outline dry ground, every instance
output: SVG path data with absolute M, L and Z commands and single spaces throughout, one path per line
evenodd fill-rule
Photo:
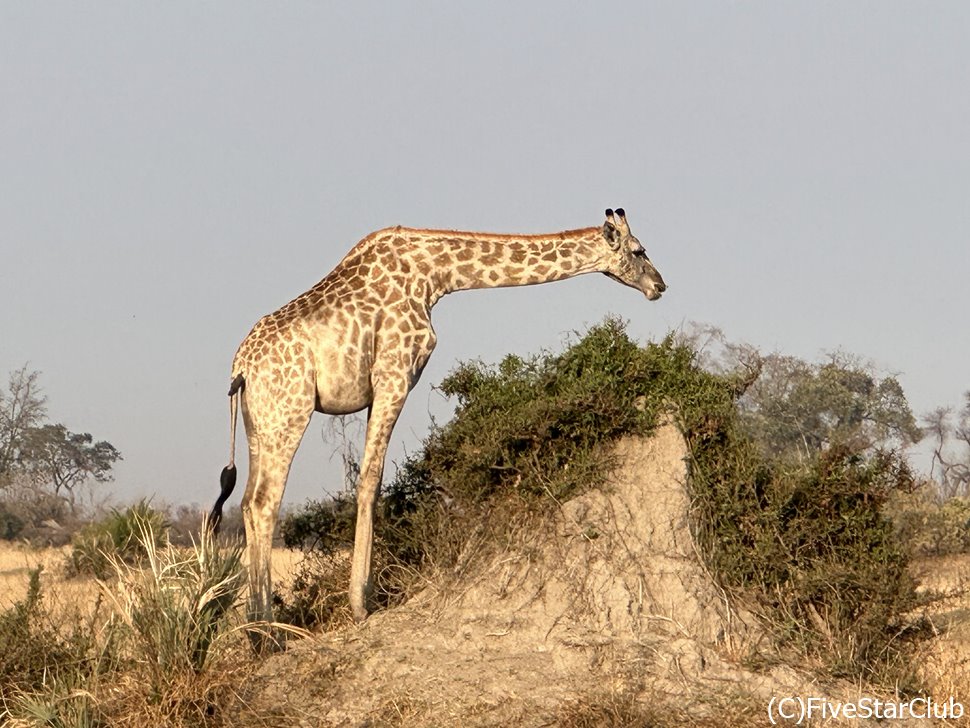
M 936 637 L 926 643 L 920 656 L 920 674 L 935 700 L 945 700 L 952 695 L 970 709 L 970 554 L 920 560 L 913 567 L 914 574 L 920 582 L 920 591 L 933 599 L 924 610 L 936 632 Z
M 912 568 L 922 585 L 920 590 L 935 597 L 923 610 L 931 619 L 937 633 L 921 650 L 919 671 L 933 699 L 943 702 L 952 695 L 970 708 L 970 555 L 919 560 Z M 63 566 L 67 549 L 36 549 L 0 541 L 0 610 L 25 596 L 29 570 L 42 564 L 46 596 L 52 609 L 74 610 L 80 605 L 95 605 L 100 590 L 93 579 L 65 578 Z M 342 656 L 320 648 L 315 639 L 295 647 L 294 653 L 318 668 L 316 675 L 306 675 L 301 688 L 311 688 L 318 695 L 331 694 L 343 671 L 373 655 L 388 654 L 377 633 L 353 631 L 338 638 L 347 648 Z M 439 705 L 428 703 L 425 698 L 404 688 L 388 693 L 366 717 L 373 726 L 406 726 L 449 725 L 438 721 L 449 716 Z M 464 654 L 441 659 L 432 641 L 413 645 L 412 658 L 425 651 L 432 660 L 436 652 L 445 670 L 463 670 L 475 693 L 495 677 L 489 675 L 490 668 Z M 577 704 L 572 717 L 582 725 L 619 725 L 601 705 L 594 708 Z M 274 552 L 274 571 L 282 581 L 295 571 L 299 556 L 283 549 Z M 549 685 L 529 685 L 528 659 L 509 666 L 506 673 L 523 675 L 522 685 L 512 685 L 524 694 L 542 693 Z M 749 701 L 740 701 L 733 726 L 760 725 L 765 722 Z M 504 702 L 504 712 L 515 716 L 514 698 L 501 698 L 491 701 L 482 695 L 478 706 L 483 715 L 489 715 Z M 706 700 L 724 705 L 739 700 L 737 687 L 727 683 L 720 696 L 706 696 Z M 417 669 L 396 652 L 389 670 L 400 673 Z M 722 725 L 717 718 L 706 724 L 702 716 L 692 719 L 690 725 Z M 606 688 L 619 688 L 627 677 L 619 673 L 613 676 L 617 684 Z M 624 705 L 621 701 L 611 709 L 621 716 Z M 489 639 L 500 639 L 500 631 L 493 630 Z M 587 722 L 582 722 L 583 710 L 591 711 Z M 969 725 L 967 720 L 940 725 Z M 389 623 L 402 618 L 389 615 L 384 618 Z M 434 616 L 426 613 L 432 629 Z M 405 629 L 413 629 L 413 624 L 403 624 Z
M 285 725 L 370 727 L 387 726 L 517 726 L 742 726 L 765 725 L 767 696 L 780 692 L 848 699 L 872 693 L 864 686 L 821 684 L 806 671 L 784 664 L 760 671 L 745 667 L 745 654 L 758 643 L 757 627 L 727 607 L 700 566 L 687 533 L 683 492 L 676 484 L 684 478 L 680 435 L 667 431 L 666 439 L 637 447 L 630 474 L 618 477 L 609 494 L 593 492 L 564 504 L 561 519 L 546 532 L 527 533 L 515 549 L 491 557 L 447 590 L 431 589 L 401 607 L 374 615 L 364 624 L 292 642 L 286 653 L 271 658 L 242 686 L 230 722 L 239 728 Z M 917 561 L 912 568 L 927 599 L 922 611 L 937 633 L 921 647 L 917 667 L 927 690 L 938 703 L 954 697 L 970 708 L 970 555 Z M 29 570 L 42 564 L 46 598 L 55 613 L 97 603 L 99 589 L 95 580 L 64 578 L 65 549 L 38 550 L 0 542 L 0 609 L 25 596 Z M 282 549 L 274 554 L 274 575 L 281 584 L 290 582 L 300 556 Z M 970 725 L 969 719 L 940 725 Z M 865 725 L 861 720 L 837 725 Z M 904 725 L 932 725 L 929 720 Z

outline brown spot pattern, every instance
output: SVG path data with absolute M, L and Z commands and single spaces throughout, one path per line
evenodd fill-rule
M 250 444 L 250 479 L 242 505 L 250 551 L 251 584 L 256 618 L 270 618 L 271 587 L 268 552 L 289 464 L 314 409 L 372 407 L 358 493 L 363 525 L 371 519 L 388 439 L 406 396 L 436 345 L 430 318 L 430 308 L 441 296 L 459 288 L 539 283 L 597 269 L 623 276 L 625 261 L 607 246 L 599 227 L 542 235 L 504 235 L 397 227 L 375 232 L 359 241 L 335 269 L 308 291 L 259 320 L 241 344 L 233 361 L 233 372 L 245 375 L 243 416 Z M 354 561 L 351 603 L 369 577 L 369 566 Z

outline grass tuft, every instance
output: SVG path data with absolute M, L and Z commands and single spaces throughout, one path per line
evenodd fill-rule
M 238 623 L 237 614 L 245 583 L 241 543 L 219 546 L 207 535 L 188 550 L 161 544 L 155 519 L 131 515 L 130 522 L 142 565 L 132 564 L 123 552 L 102 554 L 114 575 L 100 582 L 101 591 L 112 611 L 109 619 L 80 620 L 77 615 L 52 628 L 41 599 L 39 575 L 34 575 L 26 599 L 0 617 L 0 641 L 10 635 L 10 645 L 22 643 L 22 653 L 3 650 L 4 703 L 10 717 L 30 725 L 71 726 L 215 726 L 224 724 L 223 707 L 232 700 L 239 677 L 255 664 L 242 633 L 249 625 Z M 19 671 L 19 681 L 8 682 L 8 673 Z
M 90 575 L 100 579 L 105 579 L 114 575 L 114 561 L 119 559 L 130 564 L 138 564 L 145 560 L 147 547 L 142 538 L 146 525 L 154 539 L 151 547 L 156 548 L 168 541 L 165 515 L 151 507 L 147 501 L 143 500 L 121 511 L 114 508 L 106 518 L 87 525 L 72 538 L 72 547 L 67 566 L 68 573 L 75 576 Z
M 233 608 L 238 605 L 245 582 L 242 560 L 244 546 L 238 542 L 218 548 L 211 534 L 204 528 L 202 538 L 190 549 L 184 550 L 169 546 L 160 547 L 154 524 L 150 519 L 135 518 L 136 539 L 144 556 L 144 568 L 133 567 L 118 553 L 105 555 L 118 578 L 112 583 L 102 583 L 103 590 L 136 643 L 135 651 L 150 668 L 156 680 L 164 681 L 169 674 L 181 672 L 198 673 L 206 668 L 214 641 L 227 633 Z

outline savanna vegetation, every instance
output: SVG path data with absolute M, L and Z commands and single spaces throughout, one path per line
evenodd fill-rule
M 577 337 L 561 352 L 507 357 L 497 364 L 461 363 L 438 387 L 456 405 L 453 418 L 432 428 L 423 445 L 386 482 L 375 543 L 379 608 L 401 603 L 430 583 L 458 579 L 473 562 L 469 543 L 506 545 L 523 523 L 548 517 L 567 499 L 602 484 L 614 463 L 610 448 L 621 436 L 646 436 L 664 420 L 676 423 L 688 441 L 692 532 L 711 575 L 732 599 L 758 615 L 772 641 L 745 658 L 751 667 L 792 659 L 825 675 L 918 690 L 912 657 L 926 631 L 910 561 L 916 556 L 956 553 L 970 549 L 970 519 L 964 463 L 970 463 L 969 407 L 958 413 L 935 411 L 923 424 L 936 444 L 932 478 L 915 476 L 901 452 L 923 436 L 897 379 L 842 353 L 813 363 L 730 344 L 715 330 L 699 330 L 640 345 L 613 319 Z M 92 603 L 53 610 L 39 570 L 27 575 L 26 596 L 0 614 L 0 678 L 6 719 L 34 725 L 223 725 L 240 677 L 256 667 L 245 634 L 266 625 L 244 625 L 237 608 L 244 588 L 239 540 L 219 546 L 193 532 L 188 515 L 140 503 L 77 526 L 64 559 L 66 577 L 99 579 Z M 0 404 L 0 525 L 6 538 L 31 536 L 37 517 L 16 505 L 25 488 L 59 506 L 58 517 L 77 512 L 81 485 L 105 482 L 119 453 L 112 447 L 47 424 L 35 377 L 23 371 L 15 375 Z M 302 628 L 325 629 L 346 623 L 347 551 L 352 544 L 355 509 L 352 488 L 291 512 L 280 525 L 283 543 L 306 554 L 293 582 L 279 585 L 277 618 Z M 562 725 L 594 725 L 605 716 L 636 717 L 638 706 L 613 697 L 600 703 L 563 706 Z M 86 478 L 51 475 L 51 446 L 80 447 Z M 356 471 L 352 448 L 343 451 L 350 484 Z M 48 444 L 46 449 L 27 444 L 35 436 Z
M 470 536 L 487 530 L 491 541 L 502 542 L 525 513 L 543 514 L 580 491 L 600 485 L 611 464 L 609 445 L 624 435 L 647 435 L 662 419 L 672 418 L 687 436 L 694 504 L 692 527 L 711 573 L 738 599 L 755 605 L 781 648 L 817 661 L 833 674 L 873 678 L 906 664 L 905 654 L 917 629 L 905 616 L 915 603 L 914 585 L 906 570 L 911 551 L 888 511 L 890 500 L 913 492 L 918 485 L 897 448 L 919 437 L 919 430 L 895 378 L 881 378 L 843 358 L 816 365 L 736 350 L 714 362 L 700 356 L 697 341 L 669 336 L 659 342 L 638 346 L 616 320 L 593 328 L 563 352 L 525 359 L 511 355 L 495 366 L 464 363 L 439 385 L 457 404 L 454 419 L 432 431 L 421 451 L 404 464 L 386 488 L 378 542 L 385 605 L 404 599 L 429 569 L 445 574 L 456 567 Z M 352 543 L 353 498 L 344 495 L 308 507 L 287 519 L 282 532 L 288 545 L 303 545 L 322 554 L 298 583 L 288 614 L 313 625 L 340 615 L 338 553 Z
M 230 697 L 238 678 L 254 665 L 246 647 L 242 629 L 261 629 L 260 625 L 242 625 L 238 610 L 245 582 L 241 543 L 217 545 L 205 535 L 192 548 L 171 545 L 161 515 L 143 503 L 86 526 L 67 555 L 67 574 L 94 574 L 99 578 L 85 601 L 67 603 L 44 591 L 41 568 L 30 570 L 27 595 L 0 613 L 0 679 L 3 714 L 0 721 L 18 725 L 69 726 L 222 725 L 218 707 Z M 101 546 L 94 559 L 93 544 Z

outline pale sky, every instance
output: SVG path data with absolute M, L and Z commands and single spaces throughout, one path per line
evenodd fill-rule
M 387 471 L 426 434 L 431 414 L 446 420 L 452 406 L 431 390 L 458 361 L 559 348 L 567 335 L 615 313 L 642 339 L 658 338 L 692 320 L 718 325 L 730 338 L 810 359 L 837 348 L 853 352 L 898 375 L 916 413 L 959 402 L 970 385 L 968 242 L 970 238 L 970 4 L 963 2 L 676 2 L 164 3 L 5 2 L 0 11 L 0 378 L 25 363 L 41 372 L 51 420 L 111 441 L 124 455 L 111 488 L 120 502 L 151 494 L 166 501 L 211 504 L 228 450 L 227 386 L 232 355 L 255 321 L 313 285 L 366 233 L 393 224 L 510 232 L 548 232 L 600 224 L 605 207 L 622 207 L 670 288 L 657 303 L 598 274 L 539 287 L 456 293 L 433 311 L 439 345 L 396 430 Z M 292 504 L 340 486 L 340 471 L 321 435 L 327 417 L 316 415 L 304 440 L 284 502 Z M 241 422 L 238 455 L 246 463 Z

